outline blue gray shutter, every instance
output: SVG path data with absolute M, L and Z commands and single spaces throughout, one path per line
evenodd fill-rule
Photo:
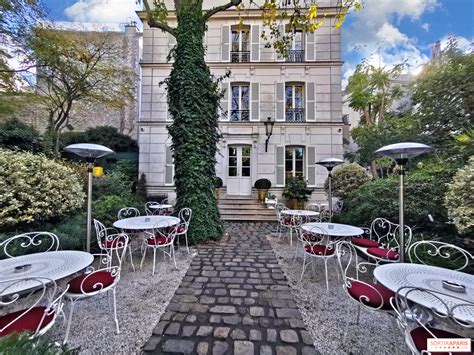
M 280 146 L 276 147 L 276 186 L 277 186 L 281 187 L 285 185 L 285 147 L 283 146 Z
M 221 60 L 224 62 L 229 62 L 230 60 L 230 26 L 222 26 L 221 33 L 221 38 L 222 42 L 221 49 Z
M 165 148 L 165 180 L 164 178 L 165 185 L 173 185 L 174 171 L 174 167 L 173 158 L 172 154 L 171 147 L 167 145 Z
M 260 94 L 259 89 L 259 83 L 251 83 L 251 108 L 250 106 L 251 113 L 250 120 L 253 121 L 259 121 L 260 119 L 260 107 L 259 98 Z
M 172 35 L 169 32 L 168 35 L 168 42 L 167 47 L 168 53 L 167 51 L 166 58 L 174 47 L 175 47 L 176 43 L 176 38 Z M 170 62 L 174 61 L 171 58 Z
M 227 121 L 229 118 L 229 112 L 228 114 L 229 106 L 229 105 L 230 83 L 223 83 L 221 84 L 221 88 L 223 91 L 223 96 L 221 100 L 221 106 L 220 110 L 221 114 L 220 115 L 220 119 L 223 121 Z
M 312 122 L 316 121 L 315 112 L 315 83 L 313 82 L 309 82 L 307 83 L 306 84 L 305 96 L 306 112 L 306 121 L 311 122 Z
M 307 176 L 308 186 L 316 186 L 316 164 L 315 166 L 316 159 L 315 148 L 314 146 L 311 146 L 307 147 Z
M 275 51 L 276 61 L 285 61 L 286 59 L 283 55 Z M 279 31 L 282 38 L 285 34 L 285 25 L 279 25 Z
M 251 61 L 260 61 L 260 32 L 259 25 L 252 25 L 251 28 Z
M 275 110 L 275 120 L 278 121 L 285 121 L 285 84 L 283 83 L 275 83 L 275 99 L 276 103 Z
M 305 33 L 306 39 L 305 53 L 306 61 L 314 61 L 315 59 L 315 34 L 310 32 Z

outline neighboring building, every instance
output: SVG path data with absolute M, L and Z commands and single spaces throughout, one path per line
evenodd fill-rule
M 121 55 L 115 58 L 116 62 L 128 69 L 134 72 L 134 82 L 133 99 L 129 101 L 125 107 L 118 109 L 107 107 L 103 104 L 93 103 L 86 101 L 79 101 L 74 104 L 67 124 L 63 131 L 64 132 L 69 130 L 82 131 L 90 127 L 103 126 L 113 126 L 121 133 L 126 134 L 136 139 L 136 125 L 138 114 L 138 94 L 140 85 L 139 80 L 140 76 L 139 69 L 140 52 L 139 43 L 142 35 L 137 29 L 136 23 L 131 22 L 125 26 L 123 31 L 105 31 L 96 24 L 97 30 L 92 23 L 84 28 L 80 24 L 76 24 L 77 28 L 81 28 L 81 32 L 89 33 L 93 32 L 96 36 L 106 35 L 114 41 L 120 49 Z M 25 109 L 18 113 L 20 119 L 25 120 L 39 130 L 45 129 L 48 122 L 45 118 L 48 114 L 44 110 L 40 110 L 36 107 L 25 107 Z M 41 76 L 37 74 L 36 85 L 41 85 Z M 71 29 L 63 29 L 59 28 L 58 31 L 62 30 L 71 31 Z
M 341 31 L 334 28 L 336 8 L 327 6 L 324 10 L 328 13 L 325 23 L 314 33 L 296 33 L 287 59 L 279 56 L 273 48 L 266 48 L 260 36 L 263 28 L 263 22 L 260 11 L 249 11 L 240 27 L 238 14 L 234 9 L 216 14 L 209 21 L 205 41 L 207 48 L 206 60 L 213 74 L 222 76 L 230 69 L 231 74 L 222 85 L 225 91 L 219 125 L 222 135 L 217 156 L 216 174 L 224 181 L 223 192 L 228 195 L 251 196 L 255 180 L 267 177 L 272 183 L 272 191 L 281 196 L 286 176 L 303 176 L 308 182 L 309 187 L 318 189 L 312 195 L 312 200 L 326 200 L 322 187 L 327 176 L 326 169 L 315 164 L 319 160 L 331 157 L 343 158 L 341 78 Z M 150 29 L 144 20 L 143 41 L 141 96 L 139 122 L 140 172 L 146 174 L 149 195 L 167 193 L 171 198 L 175 197 L 173 182 L 173 163 L 170 149 L 171 141 L 166 127 L 171 121 L 167 108 L 165 87 L 158 84 L 170 74 L 171 63 L 165 61 L 168 53 L 175 43 L 174 37 L 158 29 Z M 267 152 L 265 148 L 266 136 L 264 123 L 269 116 L 275 121 Z M 215 1 L 204 1 L 206 9 L 219 4 Z M 172 25 L 175 19 L 171 10 L 168 23 Z M 338 0 L 331 0 L 323 3 L 335 5 Z

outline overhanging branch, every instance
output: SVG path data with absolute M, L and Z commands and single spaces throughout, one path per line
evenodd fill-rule
M 219 12 L 224 11 L 232 7 L 235 7 L 241 4 L 242 2 L 242 0 L 231 0 L 229 3 L 219 6 L 213 8 L 207 11 L 204 15 L 205 20 L 208 20 L 210 17 Z
M 150 7 L 147 0 L 143 0 L 144 5 L 147 13 L 148 19 L 147 24 L 152 28 L 158 28 L 164 31 L 169 33 L 175 37 L 176 37 L 176 29 L 164 23 L 155 20 L 153 16 L 153 12 Z

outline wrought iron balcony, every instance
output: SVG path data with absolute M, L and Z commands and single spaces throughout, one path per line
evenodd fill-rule
M 230 113 L 230 121 L 236 122 L 241 121 L 249 121 L 250 117 L 250 111 L 248 110 L 231 110 Z
M 287 108 L 285 113 L 286 121 L 287 122 L 304 122 L 304 109 L 302 108 Z
M 303 62 L 304 60 L 304 50 L 290 50 L 289 49 L 288 54 L 286 57 L 286 61 L 289 62 Z
M 250 51 L 231 51 L 231 62 L 237 63 L 240 62 L 250 62 Z

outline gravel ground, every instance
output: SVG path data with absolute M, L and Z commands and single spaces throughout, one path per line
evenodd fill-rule
M 81 354 L 137 354 L 141 352 L 141 348 L 151 335 L 153 330 L 189 267 L 194 251 L 188 256 L 184 248 L 176 254 L 178 270 L 174 269 L 174 264 L 168 258 L 164 263 L 161 253 L 157 254 L 157 261 L 155 275 L 152 275 L 152 253 L 148 253 L 142 271 L 139 270 L 140 254 L 134 253 L 134 263 L 137 271 L 133 272 L 128 257 L 124 261 L 124 268 L 121 273 L 121 278 L 117 288 L 117 308 L 120 330 L 120 334 L 116 335 L 113 314 L 112 301 L 110 308 L 106 296 L 100 296 L 80 301 L 75 304 L 68 346 L 73 349 L 78 348 Z M 48 334 L 55 340 L 63 341 L 67 324 L 62 324 L 62 319 L 58 318 L 55 325 Z M 69 307 L 66 302 L 64 309 L 68 316 Z
M 296 246 L 290 247 L 288 240 L 283 238 L 279 240 L 275 233 L 267 236 L 277 256 L 279 263 L 287 277 L 297 304 L 303 316 L 304 321 L 314 341 L 315 348 L 323 354 L 396 354 L 395 341 L 399 344 L 401 354 L 409 354 L 409 350 L 404 347 L 404 341 L 400 329 L 395 331 L 392 324 L 387 315 L 361 307 L 360 320 L 359 325 L 355 324 L 357 315 L 357 303 L 350 299 L 336 275 L 336 258 L 328 261 L 329 286 L 329 292 L 326 288 L 323 259 L 316 261 L 315 273 L 311 265 L 307 268 L 304 279 L 299 283 L 300 276 L 302 269 L 302 258 L 293 263 L 293 257 L 296 251 Z M 348 306 L 351 306 L 350 324 L 345 344 L 342 343 L 346 322 L 346 311 Z

